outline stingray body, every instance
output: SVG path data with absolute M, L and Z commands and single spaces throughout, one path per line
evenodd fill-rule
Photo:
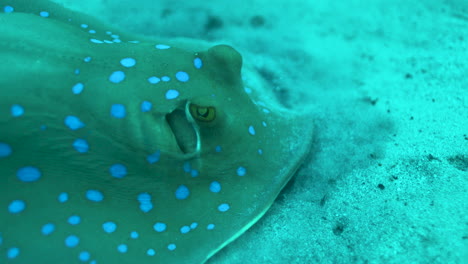
M 281 189 L 296 171 L 310 144 L 311 122 L 282 109 L 268 94 L 264 87 L 246 87 L 241 77 L 242 58 L 232 47 L 220 45 L 199 52 L 174 47 L 172 43 L 134 37 L 114 30 L 85 15 L 73 12 L 47 1 L 12 1 L 0 1 L 0 263 L 92 263 L 97 264 L 202 263 L 258 220 L 270 206 Z

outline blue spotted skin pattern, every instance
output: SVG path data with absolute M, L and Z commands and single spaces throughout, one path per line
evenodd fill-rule
M 262 102 L 256 89 L 246 88 L 241 78 L 242 57 L 232 47 L 222 45 L 198 52 L 179 49 L 168 43 L 138 38 L 113 30 L 84 15 L 72 12 L 47 1 L 12 1 L 0 1 L 0 263 L 88 263 L 93 264 L 202 263 L 248 228 L 264 214 L 286 182 L 290 179 L 307 151 L 310 141 L 310 131 L 302 133 L 296 119 L 290 118 L 267 98 Z M 304 143 L 296 144 L 299 137 L 304 137 Z

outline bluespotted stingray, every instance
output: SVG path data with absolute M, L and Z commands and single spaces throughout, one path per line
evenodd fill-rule
M 69 10 L 51 2 L 39 0 L 7 0 L 0 3 L 0 263 L 88 263 L 92 264 L 203 263 L 256 222 L 269 208 L 280 191 L 296 171 L 310 147 L 312 131 L 310 117 L 284 109 L 253 71 L 242 67 L 242 56 L 228 45 L 218 45 L 194 52 L 187 43 L 177 48 L 177 41 L 155 39 L 119 32 L 86 15 Z

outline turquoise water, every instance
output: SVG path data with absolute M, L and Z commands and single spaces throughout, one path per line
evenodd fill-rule
M 308 111 L 315 128 L 314 143 L 309 156 L 294 178 L 284 189 L 268 212 L 243 235 L 216 254 L 208 264 L 239 263 L 465 263 L 468 258 L 467 230 L 468 144 L 468 5 L 466 1 L 367 1 L 363 0 L 335 1 L 220 1 L 208 4 L 204 1 L 90 1 L 63 1 L 72 7 L 109 22 L 123 30 L 165 38 L 193 38 L 216 43 L 229 43 L 241 52 L 245 62 L 257 69 L 285 107 Z

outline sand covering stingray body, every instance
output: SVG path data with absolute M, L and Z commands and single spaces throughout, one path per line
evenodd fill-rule
M 266 87 L 248 72 L 241 77 L 242 59 L 239 53 L 229 46 L 220 45 L 204 50 L 181 49 L 174 43 L 125 34 L 102 24 L 88 16 L 71 11 L 47 1 L 10 0 L 0 2 L 0 263 L 89 263 L 93 264 L 202 263 L 228 243 L 240 235 L 261 217 L 296 170 L 310 147 L 312 128 L 311 121 L 284 109 L 273 98 Z

